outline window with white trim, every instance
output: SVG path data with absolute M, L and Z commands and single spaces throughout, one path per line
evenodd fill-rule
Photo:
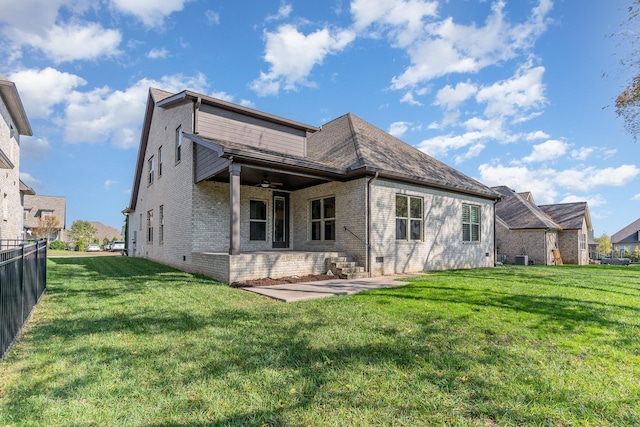
M 579 236 L 579 242 L 580 248 L 581 250 L 585 250 L 587 249 L 586 238 L 586 234 L 581 233 Z
M 335 240 L 335 197 L 328 197 L 326 198 L 313 200 L 310 202 L 311 218 L 311 240 L 318 241 L 331 241 Z
M 463 242 L 480 242 L 480 227 L 481 221 L 480 206 L 476 205 L 462 204 L 462 226 Z
M 176 130 L 175 141 L 176 146 L 175 155 L 175 162 L 178 163 L 181 161 L 181 155 L 182 135 L 181 126 L 178 126 Z
M 147 210 L 147 243 L 152 244 L 153 242 L 153 210 L 149 210 L 148 212 Z
M 160 146 L 158 150 L 158 177 L 159 179 L 162 175 L 163 158 L 162 157 L 163 153 L 162 150 L 162 146 Z
M 154 179 L 154 158 L 152 155 L 148 160 L 148 185 L 150 185 L 153 183 Z
M 398 194 L 396 196 L 396 240 L 408 240 L 417 241 L 422 240 L 423 230 L 423 199 L 420 197 L 415 197 Z
M 264 201 L 254 200 L 250 200 L 250 240 L 255 241 L 267 241 L 267 235 L 266 230 L 267 222 L 267 203 Z

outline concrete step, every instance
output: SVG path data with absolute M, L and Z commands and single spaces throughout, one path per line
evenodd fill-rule
M 369 276 L 367 272 L 357 272 L 355 273 L 350 273 L 345 275 L 345 277 L 341 277 L 341 278 L 349 280 L 359 279 L 368 278 Z

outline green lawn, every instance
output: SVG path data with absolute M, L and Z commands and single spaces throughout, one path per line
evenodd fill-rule
M 325 299 L 286 304 L 140 259 L 121 257 L 49 258 L 48 290 L 31 317 L 29 325 L 0 366 L 0 424 L 12 426 L 117 426 L 198 426 L 211 425 L 288 426 L 453 425 L 468 426 L 628 426 L 640 424 L 640 268 L 608 266 L 515 267 L 445 272 L 414 278 L 407 286 Z

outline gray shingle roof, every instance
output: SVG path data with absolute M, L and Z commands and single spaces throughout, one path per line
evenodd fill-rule
M 393 178 L 404 179 L 441 188 L 493 198 L 498 198 L 498 194 L 486 186 L 451 167 L 439 161 L 352 114 L 348 113 L 323 125 L 320 130 L 308 137 L 307 153 L 310 158 L 326 164 L 332 164 L 349 172 L 359 170 L 375 172 Z
M 640 218 L 633 222 L 611 236 L 611 243 L 638 243 L 640 240 L 638 234 L 639 229 L 640 231 Z
M 577 202 L 573 203 L 568 203 L 548 205 L 539 205 L 540 208 L 565 230 L 577 230 L 582 228 L 583 224 L 583 220 L 587 219 L 587 227 L 590 228 L 590 221 L 588 214 L 587 202 Z
M 550 229 L 557 230 L 561 227 L 547 216 L 544 211 L 534 204 L 528 201 L 529 193 L 517 193 L 508 187 L 504 186 L 498 186 L 491 189 L 502 195 L 502 199 L 496 204 L 496 217 L 505 224 L 510 229 Z

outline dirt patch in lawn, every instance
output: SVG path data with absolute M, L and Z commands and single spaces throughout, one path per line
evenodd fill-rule
M 231 283 L 231 286 L 236 288 L 245 287 L 267 286 L 281 284 L 285 284 L 305 282 L 338 279 L 338 277 L 334 275 L 318 274 L 313 275 L 297 276 L 290 276 L 278 278 L 263 278 Z

